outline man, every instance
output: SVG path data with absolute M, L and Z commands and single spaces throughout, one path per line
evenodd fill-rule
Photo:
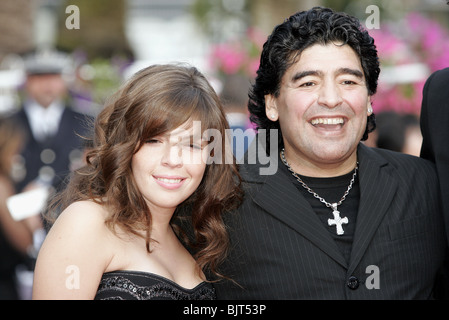
M 271 144 L 278 144 L 277 153 L 269 155 L 278 159 L 278 171 L 271 175 L 260 175 L 262 165 L 245 162 L 240 169 L 246 188 L 245 199 L 239 210 L 228 217 L 231 247 L 229 258 L 222 267 L 222 272 L 233 280 L 215 284 L 219 299 L 426 299 L 432 297 L 436 274 L 443 260 L 445 243 L 435 169 L 430 162 L 419 158 L 386 150 L 370 148 L 361 143 L 375 127 L 372 104 L 380 69 L 374 41 L 355 18 L 324 8 L 315 8 L 293 15 L 275 28 L 264 45 L 257 77 L 250 93 L 249 111 L 259 130 L 278 129 L 278 140 L 266 131 L 265 150 L 273 150 Z M 249 149 L 260 148 L 260 137 L 255 137 L 257 146 Z
M 435 163 L 439 178 L 439 183 L 442 200 L 442 206 L 444 214 L 446 233 L 449 238 L 449 205 L 447 201 L 449 194 L 449 164 L 448 166 L 449 152 L 448 144 L 449 138 L 449 131 L 447 130 L 449 122 L 449 91 L 446 89 L 449 82 L 449 67 L 435 72 L 427 79 L 423 91 L 423 97 L 420 121 L 421 121 L 421 129 L 423 137 L 423 142 L 421 150 L 421 157 L 428 159 Z M 446 257 L 445 268 L 440 282 L 447 284 L 439 287 L 440 294 L 449 300 L 449 250 Z
M 61 183 L 72 168 L 80 159 L 82 155 L 82 136 L 86 136 L 87 117 L 73 110 L 67 105 L 68 97 L 67 85 L 64 73 L 69 61 L 67 56 L 61 53 L 44 51 L 28 56 L 25 60 L 26 75 L 25 92 L 25 100 L 23 106 L 13 117 L 22 123 L 26 131 L 27 139 L 22 155 L 23 159 L 23 171 L 22 178 L 16 187 L 18 192 L 34 183 L 50 185 L 56 188 L 60 187 Z

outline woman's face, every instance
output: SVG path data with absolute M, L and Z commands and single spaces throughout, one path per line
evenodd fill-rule
M 189 197 L 197 188 L 202 180 L 206 166 L 205 157 L 207 153 L 206 142 L 202 140 L 201 126 L 193 126 L 191 121 L 165 134 L 150 138 L 134 155 L 132 159 L 132 171 L 139 190 L 145 199 L 149 208 L 153 215 L 164 211 L 168 214 L 173 213 L 177 206 Z

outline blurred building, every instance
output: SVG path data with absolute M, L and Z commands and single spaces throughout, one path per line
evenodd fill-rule
M 207 58 L 209 47 L 208 39 L 199 27 L 191 13 L 190 8 L 194 0 L 154 0 L 150 1 L 140 0 L 128 0 L 127 7 L 125 30 L 126 35 L 132 48 L 137 62 L 135 68 L 152 63 L 158 63 L 179 61 L 191 63 L 199 68 L 204 72 L 207 68 Z
M 19 55 L 30 50 L 33 46 L 33 39 L 32 35 L 33 25 L 33 7 L 30 0 L 4 0 L 0 2 L 0 115 L 4 113 L 9 113 L 17 102 L 18 98 L 16 90 L 18 86 L 22 84 L 24 77 L 22 70 L 22 63 Z
M 50 47 L 57 46 L 68 51 L 79 50 L 85 53 L 89 61 L 101 57 L 106 64 L 114 54 L 123 52 L 130 53 L 136 64 L 127 72 L 131 73 L 143 66 L 154 63 L 181 61 L 191 63 L 207 74 L 211 72 L 209 60 L 211 45 L 229 40 L 234 37 L 244 36 L 249 27 L 254 27 L 267 35 L 271 32 L 273 27 L 296 11 L 308 9 L 317 5 L 328 6 L 339 11 L 345 11 L 358 17 L 363 21 L 370 14 L 366 12 L 367 6 L 374 4 L 380 8 L 380 18 L 382 23 L 389 20 L 398 21 L 407 13 L 412 11 L 419 12 L 436 21 L 449 25 L 449 7 L 444 0 L 402 0 L 380 1 L 362 0 L 358 1 L 344 0 L 79 0 L 75 1 L 61 0 L 0 0 L 0 112 L 6 109 L 17 100 L 14 90 L 21 82 L 21 75 L 11 71 L 19 68 L 18 55 L 35 48 Z M 74 4 L 79 7 L 81 23 L 78 30 L 67 29 L 65 22 L 69 15 L 66 11 L 67 7 Z M 407 72 L 399 72 L 393 71 L 394 75 L 406 75 L 409 81 L 414 74 Z M 415 65 L 413 70 L 422 79 L 421 65 Z M 389 81 L 396 80 L 388 76 Z M 386 68 L 384 74 L 389 74 Z

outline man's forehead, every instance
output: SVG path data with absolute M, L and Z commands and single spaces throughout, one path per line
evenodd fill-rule
M 348 45 L 337 46 L 332 44 L 326 45 L 317 44 L 306 49 L 295 57 L 293 62 L 286 71 L 284 75 L 289 75 L 289 78 L 294 78 L 296 74 L 309 74 L 322 75 L 331 72 L 340 74 L 345 73 L 361 74 L 363 77 L 363 70 L 360 58 L 354 50 Z

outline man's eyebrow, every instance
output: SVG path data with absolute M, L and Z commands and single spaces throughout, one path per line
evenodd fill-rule
M 305 77 L 310 76 L 319 76 L 317 77 L 323 76 L 323 72 L 319 70 L 305 70 L 307 71 L 302 71 L 295 73 L 292 77 L 292 82 L 295 82 Z M 341 68 L 337 70 L 336 75 L 349 74 L 357 77 L 361 79 L 364 77 L 364 73 L 357 69 L 347 68 Z
M 357 69 L 347 68 L 342 68 L 337 71 L 337 75 L 345 74 L 349 74 L 357 77 L 361 79 L 363 79 L 364 75 L 361 71 Z
M 292 82 L 295 82 L 305 77 L 310 76 L 318 76 L 322 75 L 322 72 L 317 70 L 305 70 L 307 71 L 302 71 L 295 73 L 292 77 Z

